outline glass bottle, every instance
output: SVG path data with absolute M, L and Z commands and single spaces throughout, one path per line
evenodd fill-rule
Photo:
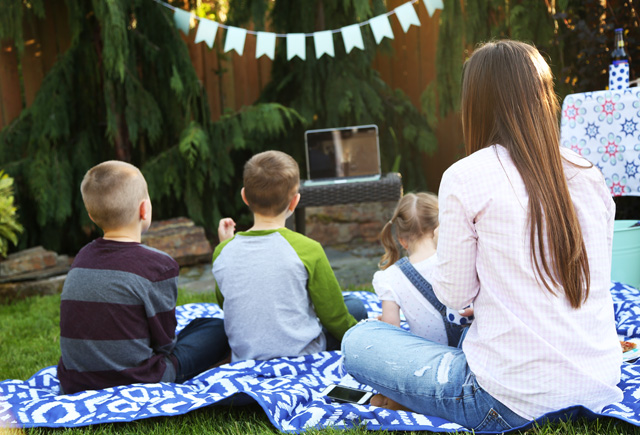
M 622 91 L 629 87 L 629 68 L 628 55 L 625 49 L 623 28 L 615 29 L 615 46 L 611 54 L 612 61 L 609 67 L 609 90 Z
M 611 55 L 613 64 L 616 65 L 622 62 L 624 63 L 628 63 L 628 56 L 624 46 L 624 34 L 622 28 L 617 28 L 619 29 L 615 29 L 615 45 Z

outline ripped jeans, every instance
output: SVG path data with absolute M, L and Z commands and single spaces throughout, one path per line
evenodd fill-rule
M 450 347 L 430 341 L 389 324 L 379 321 L 369 321 L 360 323 L 347 331 L 342 342 L 345 370 L 358 381 L 371 386 L 380 393 L 416 412 L 445 419 L 476 431 L 502 432 L 525 425 L 529 421 L 513 412 L 481 388 L 470 370 L 464 353 L 461 349 Z

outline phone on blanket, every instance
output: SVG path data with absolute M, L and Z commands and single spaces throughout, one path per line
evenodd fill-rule
M 370 400 L 374 393 L 366 391 L 344 386 L 332 384 L 322 391 L 322 394 L 337 402 L 346 403 L 366 404 Z

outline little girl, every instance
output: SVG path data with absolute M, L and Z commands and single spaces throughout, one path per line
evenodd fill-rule
M 392 218 L 384 227 L 381 233 L 381 239 L 385 252 L 378 266 L 383 270 L 375 272 L 372 283 L 375 291 L 382 302 L 382 321 L 395 325 L 400 327 L 400 310 L 401 308 L 413 334 L 445 345 L 458 346 L 462 330 L 461 326 L 470 323 L 471 318 L 463 317 L 457 312 L 449 309 L 439 302 L 428 282 L 425 278 L 434 262 L 429 260 L 436 252 L 438 229 L 438 197 L 431 193 L 409 193 L 399 200 Z M 400 258 L 398 243 L 407 251 L 408 257 Z M 394 225 L 397 242 L 392 235 Z

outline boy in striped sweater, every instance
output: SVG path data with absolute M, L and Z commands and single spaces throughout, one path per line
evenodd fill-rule
M 229 349 L 222 319 L 195 319 L 176 337 L 176 322 L 175 311 L 179 265 L 168 254 L 141 244 L 141 235 L 151 224 L 152 208 L 145 179 L 136 167 L 122 161 L 106 161 L 90 169 L 84 177 L 81 187 L 82 197 L 91 220 L 104 231 L 104 236 L 84 246 L 75 258 L 65 282 L 61 298 L 60 325 L 60 340 L 61 356 L 58 367 L 58 375 L 63 393 L 69 394 L 88 389 L 99 389 L 135 383 L 182 382 L 205 370 L 226 357 Z

